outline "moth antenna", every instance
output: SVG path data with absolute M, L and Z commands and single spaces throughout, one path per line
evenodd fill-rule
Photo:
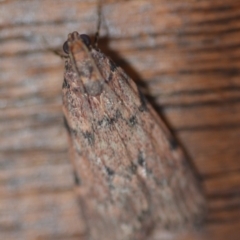
M 96 31 L 94 41 L 94 47 L 96 47 L 97 49 L 98 45 L 99 35 L 101 25 L 102 15 L 102 0 L 98 0 L 97 12 L 98 18 Z

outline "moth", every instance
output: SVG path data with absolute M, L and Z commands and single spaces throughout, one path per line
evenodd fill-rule
M 204 197 L 183 152 L 162 120 L 143 96 L 134 82 L 124 71 L 98 49 L 92 46 L 90 38 L 86 35 L 73 32 L 68 35 L 68 40 L 63 44 L 63 49 L 66 54 L 64 80 L 62 88 L 63 106 L 65 121 L 69 136 L 71 159 L 74 168 L 81 215 L 86 225 L 85 239 L 102 240 L 126 240 L 151 239 L 155 232 L 164 229 L 180 229 L 186 225 L 193 225 L 199 222 L 202 218 L 205 207 Z

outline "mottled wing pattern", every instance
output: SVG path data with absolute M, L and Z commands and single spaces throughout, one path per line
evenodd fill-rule
M 204 207 L 204 200 L 196 181 L 182 151 L 177 144 L 162 121 L 149 104 L 140 93 L 136 85 L 124 72 L 121 68 L 116 66 L 113 62 L 97 49 L 91 47 L 78 33 L 74 32 L 68 38 L 69 56 L 66 61 L 63 88 L 63 108 L 71 142 L 72 158 L 78 184 L 78 192 L 81 210 L 86 222 L 86 229 L 89 239 L 110 239 L 121 240 L 144 239 L 156 229 L 178 229 L 187 224 L 193 224 L 201 220 Z

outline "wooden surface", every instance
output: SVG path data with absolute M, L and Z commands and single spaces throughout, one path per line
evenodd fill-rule
M 193 163 L 201 179 L 208 200 L 209 212 L 205 226 L 197 236 L 189 234 L 185 239 L 238 240 L 240 235 L 240 75 L 239 67 L 240 39 L 240 1 L 232 0 L 227 1 L 189 0 L 114 1 L 108 0 L 103 5 L 104 18 L 101 34 L 100 47 L 138 83 L 171 128 Z M 75 1 L 45 0 L 41 1 L 33 0 L 18 1 L 7 0 L 0 3 L 0 137 L 0 239 L 48 240 L 59 239 L 73 240 L 80 239 L 84 230 L 78 215 L 77 204 L 73 190 L 73 181 L 71 167 L 68 161 L 66 136 L 61 109 L 61 90 L 64 62 L 48 49 L 61 47 L 68 33 L 74 30 L 93 35 L 97 26 L 96 1 L 84 0 Z

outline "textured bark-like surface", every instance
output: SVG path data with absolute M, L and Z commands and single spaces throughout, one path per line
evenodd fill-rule
M 104 18 L 100 48 L 120 66 L 141 86 L 142 90 L 153 102 L 157 111 L 162 114 L 190 158 L 202 181 L 208 201 L 209 211 L 205 228 L 196 236 L 186 232 L 183 239 L 195 239 L 234 240 L 239 238 L 240 230 L 240 175 L 239 146 L 240 132 L 239 123 L 240 119 L 239 43 L 240 36 L 239 25 L 240 3 L 234 0 L 224 1 L 165 0 L 143 1 L 134 0 L 128 1 L 109 1 L 104 2 L 103 10 Z M 94 1 L 60 1 L 56 0 L 40 1 L 19 1 L 9 0 L 0 2 L 0 37 L 1 41 L 0 78 L 0 105 L 1 109 L 0 124 L 0 239 L 80 239 L 85 231 L 84 225 L 79 218 L 78 205 L 73 192 L 74 181 L 72 177 L 72 169 L 68 160 L 66 133 L 63 124 L 61 105 L 61 92 L 64 64 L 62 60 L 46 49 L 61 46 L 69 32 L 76 30 L 82 33 L 94 34 L 96 24 L 96 5 Z

